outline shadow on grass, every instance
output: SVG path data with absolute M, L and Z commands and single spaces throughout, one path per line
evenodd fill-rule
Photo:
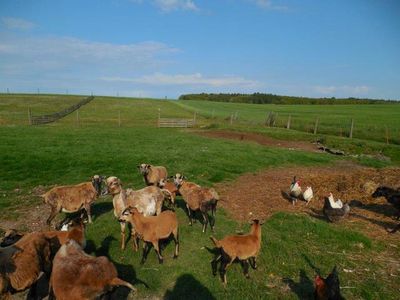
M 102 202 L 94 203 L 91 208 L 91 211 L 92 217 L 96 218 L 112 210 L 113 209 L 113 205 L 112 202 L 109 202 L 106 201 Z
M 351 216 L 367 221 L 371 223 L 379 226 L 385 229 L 386 230 L 391 230 L 397 225 L 392 222 L 378 220 L 371 218 L 365 217 L 365 216 L 354 213 L 351 213 Z
M 292 279 L 288 278 L 283 278 L 283 282 L 287 284 L 291 290 L 291 291 L 297 295 L 299 299 L 315 299 L 313 298 L 314 292 L 314 284 L 312 280 L 308 277 L 304 269 L 300 269 L 299 274 L 299 280 L 300 281 L 296 282 Z M 316 274 L 319 275 L 321 274 L 320 270 L 321 269 L 314 265 L 314 264 L 308 256 L 304 254 L 301 254 L 301 255 L 309 266 L 313 269 Z
M 173 289 L 171 290 L 167 290 L 163 298 L 164 299 L 216 299 L 207 288 L 200 283 L 193 275 L 189 274 L 184 274 L 179 276 L 177 280 Z
M 122 264 L 112 260 L 109 254 L 110 247 L 112 242 L 117 240 L 111 236 L 107 236 L 102 242 L 100 248 L 96 249 L 93 241 L 87 241 L 87 245 L 85 249 L 88 253 L 93 253 L 97 256 L 106 256 L 114 264 L 118 271 L 119 278 L 127 281 L 131 283 L 137 287 L 137 283 L 143 285 L 147 288 L 149 288 L 147 283 L 137 278 L 136 273 L 132 265 L 126 264 Z M 125 287 L 118 287 L 109 295 L 110 299 L 126 299 L 130 293 L 129 289 Z
M 397 210 L 390 204 L 367 204 L 359 207 L 357 208 L 370 211 L 376 213 L 381 214 L 385 216 L 390 217 L 396 216 L 396 214 Z
M 299 281 L 297 282 L 290 278 L 283 278 L 283 282 L 287 284 L 293 293 L 295 293 L 299 299 L 313 299 L 313 295 L 314 289 L 313 281 L 308 277 L 304 269 L 299 270 Z

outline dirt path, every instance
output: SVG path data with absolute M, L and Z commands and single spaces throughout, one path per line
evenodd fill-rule
M 325 167 L 303 167 L 268 169 L 255 174 L 247 174 L 243 175 L 231 183 L 223 183 L 215 185 L 221 196 L 220 205 L 226 209 L 235 219 L 242 221 L 248 220 L 250 212 L 258 218 L 266 219 L 276 212 L 281 211 L 306 213 L 318 218 L 323 218 L 322 211 L 324 197 L 331 192 L 338 198 L 345 202 L 357 200 L 363 204 L 359 207 L 352 207 L 349 217 L 339 223 L 345 226 L 356 227 L 362 230 L 372 237 L 392 237 L 400 241 L 400 232 L 391 236 L 386 233 L 386 228 L 395 226 L 398 222 L 392 219 L 395 210 L 384 198 L 374 199 L 370 196 L 379 184 L 398 187 L 400 185 L 399 176 L 400 168 L 391 168 L 378 170 L 359 166 L 348 162 L 339 162 L 333 166 Z M 288 191 L 292 179 L 295 175 L 300 179 L 303 189 L 308 186 L 312 186 L 314 193 L 314 198 L 307 207 L 304 201 L 299 201 L 294 205 L 283 197 L 282 192 Z
M 216 130 L 211 131 L 191 131 L 194 133 L 202 136 L 214 138 L 221 138 L 228 139 L 237 140 L 245 142 L 254 142 L 265 146 L 283 148 L 295 150 L 300 150 L 314 152 L 321 152 L 316 145 L 309 142 L 301 141 L 297 141 L 277 140 L 261 134 L 251 133 L 245 133 L 230 131 Z

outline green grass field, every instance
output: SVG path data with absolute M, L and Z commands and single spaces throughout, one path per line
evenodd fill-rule
M 27 125 L 27 106 L 32 107 L 33 114 L 46 112 L 65 107 L 64 96 L 16 96 L 12 98 L 0 96 L 1 135 L 0 152 L 0 207 L 2 218 L 13 220 L 20 217 L 19 210 L 37 205 L 42 200 L 30 193 L 38 184 L 47 188 L 53 185 L 77 183 L 88 180 L 94 173 L 119 176 L 126 187 L 142 188 L 144 184 L 135 166 L 143 161 L 167 166 L 170 173 L 181 172 L 191 180 L 205 186 L 234 179 L 246 172 L 254 172 L 266 168 L 299 165 L 324 165 L 332 163 L 339 158 L 328 155 L 263 147 L 256 144 L 205 138 L 184 130 L 155 128 L 159 107 L 163 116 L 188 118 L 192 117 L 192 111 L 168 101 L 138 100 L 98 97 L 80 111 L 81 125 L 77 126 L 75 113 L 53 124 L 33 127 Z M 154 251 L 150 252 L 147 262 L 142 267 L 139 263 L 141 253 L 134 253 L 129 242 L 126 251 L 119 250 L 120 234 L 119 224 L 113 216 L 111 198 L 100 198 L 93 208 L 94 224 L 87 226 L 88 252 L 95 255 L 107 255 L 116 265 L 121 277 L 135 284 L 139 291 L 139 297 L 164 297 L 168 299 L 311 299 L 313 290 L 313 280 L 318 268 L 324 276 L 336 265 L 356 272 L 340 272 L 344 296 L 348 299 L 397 299 L 400 285 L 399 277 L 382 276 L 387 266 L 378 257 L 393 248 L 389 242 L 376 241 L 359 232 L 344 229 L 336 225 L 301 214 L 277 213 L 263 224 L 263 242 L 257 270 L 250 270 L 251 280 L 245 279 L 238 264 L 233 265 L 228 272 L 228 288 L 224 289 L 219 279 L 211 274 L 210 262 L 213 256 L 206 248 L 212 246 L 207 234 L 202 234 L 199 221 L 190 228 L 180 199 L 176 210 L 180 224 L 181 251 L 178 260 L 172 260 L 173 244 L 166 245 L 164 265 L 159 265 Z M 218 209 L 215 237 L 219 238 L 239 230 L 248 231 L 249 227 L 230 218 L 224 210 Z M 262 133 L 286 137 L 277 131 Z M 118 112 L 121 112 L 122 126 L 118 128 Z M 68 98 L 70 102 L 78 101 L 82 97 Z M 121 299 L 125 296 L 124 290 L 119 290 Z
M 319 118 L 318 133 L 327 134 L 341 136 L 348 136 L 350 131 L 351 119 L 354 118 L 354 125 L 353 138 L 373 140 L 381 142 L 386 142 L 386 128 L 388 129 L 389 143 L 400 144 L 400 124 L 399 120 L 400 112 L 400 105 L 396 104 L 376 105 L 280 105 L 266 104 L 262 105 L 256 104 L 227 103 L 203 101 L 190 101 L 186 100 L 177 102 L 181 107 L 192 111 L 196 111 L 201 115 L 208 118 L 214 117 L 216 122 L 224 118 L 226 123 L 230 121 L 230 115 L 237 113 L 238 120 L 235 123 L 246 125 L 263 124 L 269 112 L 273 112 L 278 113 L 276 123 L 276 127 L 286 127 L 289 115 L 291 115 L 291 128 L 297 130 L 307 132 L 313 132 L 316 118 Z

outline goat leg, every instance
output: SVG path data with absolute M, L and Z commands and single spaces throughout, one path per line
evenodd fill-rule
M 60 210 L 61 209 L 56 208 L 58 207 L 53 207 L 52 205 L 50 215 L 47 220 L 46 223 L 49 227 L 51 224 L 51 222 L 55 217 Z
M 91 212 L 91 208 L 90 204 L 86 204 L 85 203 L 84 208 L 88 217 L 88 222 L 91 223 L 92 223 Z
M 202 212 L 203 220 L 203 228 L 202 232 L 205 233 L 207 228 L 208 220 L 209 222 L 208 217 L 208 213 L 206 212 Z
M 144 263 L 147 258 L 147 256 L 151 248 L 150 244 L 148 242 L 144 242 L 143 248 L 143 252 L 142 257 L 140 264 L 144 264 Z
M 254 257 L 250 257 L 249 260 L 249 262 L 251 266 L 253 269 L 257 269 L 256 258 Z
M 215 277 L 217 273 L 217 269 L 218 263 L 221 259 L 222 257 L 220 253 L 219 255 L 218 255 L 211 261 L 212 273 Z
M 192 223 L 191 211 L 190 207 L 187 205 L 186 205 L 188 213 L 189 223 L 190 226 L 192 226 L 193 222 Z
M 163 258 L 161 254 L 161 250 L 159 248 L 159 241 L 154 242 L 152 243 L 156 253 L 158 257 L 159 263 L 159 264 L 163 264 Z
M 122 222 L 120 222 L 121 230 L 121 249 L 124 250 L 125 248 L 125 234 L 126 224 Z
M 177 229 L 176 232 L 173 233 L 173 237 L 175 244 L 175 250 L 173 258 L 176 259 L 178 257 L 179 253 L 179 234 Z
M 240 262 L 243 269 L 244 274 L 247 279 L 251 278 L 250 277 L 249 274 L 248 270 L 249 272 L 249 262 L 246 260 L 241 260 Z

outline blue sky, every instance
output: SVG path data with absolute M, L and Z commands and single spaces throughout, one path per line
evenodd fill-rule
M 288 95 L 319 97 L 358 97 L 400 99 L 400 2 L 396 0 L 306 1 L 278 0 L 140 0 L 0 0 L 0 91 L 25 92 L 39 92 L 108 95 L 175 98 L 184 93 L 213 92 L 237 92 L 246 93 L 261 92 Z

